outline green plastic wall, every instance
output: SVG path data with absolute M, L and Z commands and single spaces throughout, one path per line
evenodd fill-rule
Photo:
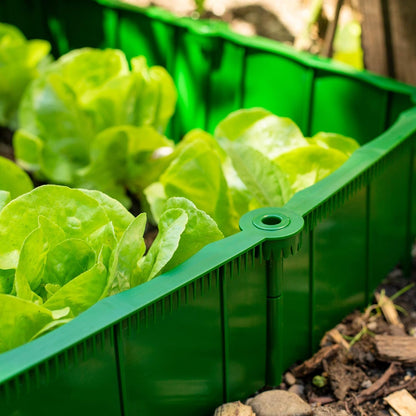
M 324 60 L 295 52 L 287 47 L 265 39 L 247 39 L 226 30 L 221 23 L 178 19 L 158 9 L 141 10 L 109 1 L 77 0 L 1 0 L 0 20 L 15 24 L 30 38 L 45 38 L 51 41 L 55 57 L 77 47 L 120 47 L 129 58 L 143 53 L 150 63 L 165 66 L 173 77 L 179 92 L 177 111 L 166 134 L 178 141 L 190 129 L 198 127 L 213 131 L 218 122 L 233 110 L 244 107 L 264 107 L 278 115 L 292 118 L 307 136 L 320 131 L 333 131 L 354 137 L 364 145 L 342 168 L 318 184 L 296 195 L 285 207 L 305 220 L 305 225 L 299 236 L 302 244 L 283 248 L 266 233 L 251 228 L 207 247 L 187 262 L 171 272 L 137 288 L 103 300 L 72 322 L 41 338 L 0 356 L 0 414 L 17 416 L 54 414 L 88 416 L 94 413 L 129 416 L 210 415 L 221 402 L 244 399 L 265 385 L 277 385 L 284 370 L 296 361 L 305 358 L 315 350 L 323 333 L 354 308 L 366 306 L 374 289 L 389 270 L 397 264 L 409 265 L 411 244 L 416 235 L 416 111 L 404 112 L 412 107 L 416 89 L 366 73 L 349 70 Z

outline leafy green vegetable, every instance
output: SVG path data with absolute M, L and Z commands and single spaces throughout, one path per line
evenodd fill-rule
M 33 189 L 33 185 L 30 178 L 21 168 L 11 161 L 5 158 L 0 156 L 0 191 L 7 191 L 11 200 L 22 194 L 28 192 Z M 1 200 L 6 201 L 8 199 L 4 193 L 2 198 L 0 195 L 0 210 L 1 208 Z
M 143 57 L 133 58 L 131 71 L 123 53 L 118 50 L 101 50 L 84 48 L 69 52 L 48 67 L 47 71 L 31 83 L 22 100 L 19 111 L 20 128 L 14 138 L 16 158 L 21 165 L 34 173 L 36 177 L 57 183 L 98 189 L 107 192 L 126 204 L 125 188 L 131 177 L 136 181 L 139 170 L 147 172 L 147 166 L 136 166 L 141 161 L 148 161 L 153 151 L 162 146 L 172 146 L 170 142 L 161 135 L 173 113 L 176 100 L 176 92 L 172 79 L 162 67 L 148 67 Z M 152 176 L 145 186 L 154 181 Z M 144 128 L 133 129 L 140 126 Z
M 282 206 L 289 200 L 292 195 L 290 186 L 280 168 L 264 155 L 253 148 L 238 142 L 229 142 L 225 147 L 239 176 L 246 186 L 249 191 L 255 198 L 259 206 Z
M 309 139 L 308 140 L 310 144 L 314 144 L 322 147 L 326 149 L 334 149 L 339 151 L 343 153 L 349 157 L 353 152 L 359 148 L 359 144 L 353 139 L 345 136 L 334 133 L 319 132 Z
M 215 220 L 225 235 L 235 233 L 238 229 L 238 218 L 250 210 L 265 206 L 282 206 L 298 191 L 315 183 L 339 167 L 359 146 L 355 140 L 333 133 L 319 133 L 309 139 L 305 138 L 298 127 L 289 119 L 276 116 L 261 108 L 235 111 L 219 123 L 215 131 L 215 139 L 210 134 L 198 129 L 190 131 L 165 160 L 170 163 L 158 180 L 143 190 L 155 221 L 159 222 L 167 199 L 176 196 L 184 197 L 192 201 L 198 208 L 203 210 Z
M 181 263 L 193 255 L 208 243 L 222 239 L 223 235 L 215 222 L 204 212 L 200 210 L 190 201 L 184 198 L 177 197 L 167 200 L 164 211 L 159 220 L 159 232 L 147 255 L 139 260 L 137 267 L 134 271 L 131 285 L 134 286 L 149 280 L 160 274 L 169 270 Z
M 268 158 L 273 159 L 283 153 L 295 148 L 308 145 L 307 141 L 298 127 L 290 118 L 279 117 L 261 108 L 255 108 L 248 110 L 238 110 L 232 113 L 219 123 L 215 131 L 215 137 L 221 144 L 225 140 L 243 144 L 251 147 L 263 154 Z
M 215 220 L 224 235 L 229 235 L 238 231 L 238 218 L 232 205 L 229 188 L 222 167 L 221 155 L 205 138 L 194 138 L 181 146 L 178 154 L 160 177 L 159 182 L 145 189 L 144 193 L 152 208 L 152 213 L 156 221 L 159 221 L 160 210 L 163 205 L 163 201 L 171 197 L 183 197 L 190 200 L 200 209 L 204 211 Z
M 16 347 L 29 341 L 36 333 L 53 320 L 52 312 L 44 307 L 16 297 L 8 295 L 0 294 L 0 353 Z
M 88 270 L 72 279 L 53 295 L 44 303 L 44 307 L 48 308 L 51 311 L 64 308 L 69 306 L 71 311 L 71 316 L 76 316 L 90 307 L 102 298 L 106 296 L 105 289 L 106 288 L 108 275 L 107 270 L 102 263 L 97 263 Z
M 16 27 L 4 23 L 0 23 L 0 125 L 7 126 L 12 129 L 16 129 L 17 125 L 17 109 L 22 96 L 29 82 L 39 75 L 45 66 L 51 61 L 48 55 L 50 51 L 50 45 L 47 41 L 41 40 L 26 40 L 25 36 Z
M 112 257 L 110 261 L 109 278 L 109 294 L 111 295 L 130 288 L 131 282 L 131 275 L 138 262 L 144 255 L 146 248 L 143 238 L 140 238 L 144 233 L 146 225 L 146 214 L 141 214 L 132 221 L 125 231 L 112 254 Z
M 285 175 L 294 193 L 314 184 L 318 181 L 326 177 L 344 163 L 348 158 L 345 154 L 337 150 L 328 148 L 329 149 L 314 145 L 302 147 L 292 150 L 277 157 L 275 161 Z
M 173 142 L 157 132 L 154 128 L 147 126 L 140 127 L 128 126 L 117 126 L 105 130 L 96 136 L 92 142 L 90 152 L 91 161 L 89 165 L 75 173 L 74 186 L 100 190 L 122 202 L 127 207 L 131 202 L 126 195 L 126 187 L 138 194 L 148 185 L 157 180 L 170 161 L 169 156 L 173 151 Z
M 45 185 L 26 193 L 7 203 L 0 213 L 0 311 L 2 318 L 0 322 L 0 352 L 17 346 L 40 336 L 62 325 L 77 316 L 102 298 L 115 294 L 148 280 L 184 261 L 209 242 L 224 238 L 213 220 L 189 201 L 183 198 L 175 198 L 168 200 L 160 221 L 160 232 L 148 254 L 144 256 L 146 249 L 143 236 L 146 225 L 146 213 L 135 218 L 117 201 L 98 191 L 69 188 L 57 185 Z

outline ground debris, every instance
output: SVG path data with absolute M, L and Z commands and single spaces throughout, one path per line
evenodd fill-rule
M 383 399 L 401 416 L 412 416 L 416 415 L 416 399 L 410 395 L 410 393 L 405 389 L 403 389 L 393 393 Z
M 341 347 L 337 344 L 333 345 L 325 346 L 318 351 L 313 357 L 299 365 L 291 370 L 292 374 L 296 377 L 301 377 L 310 374 L 320 368 L 322 365 L 323 360 L 328 359 L 336 354 L 337 350 Z
M 340 360 L 336 359 L 324 363 L 324 368 L 329 378 L 333 393 L 337 399 L 342 400 L 344 399 L 350 391 L 357 391 L 366 377 L 365 373 L 361 369 L 360 367 L 346 364 Z
M 374 344 L 380 359 L 384 361 L 392 361 L 392 360 L 401 362 L 407 365 L 416 365 L 416 338 L 409 336 L 399 336 L 379 335 L 374 338 Z

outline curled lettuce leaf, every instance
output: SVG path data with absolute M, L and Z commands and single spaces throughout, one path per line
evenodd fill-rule
M 33 184 L 30 178 L 21 168 L 11 161 L 5 158 L 0 156 L 0 191 L 9 192 L 9 199 L 14 199 L 20 195 L 30 191 L 33 189 Z M 0 201 L 2 200 L 7 201 L 5 193 L 2 199 L 0 195 Z M 0 203 L 0 210 L 1 208 L 1 201 Z
M 173 268 L 189 258 L 207 244 L 218 240 L 224 237 L 222 233 L 213 219 L 203 211 L 197 209 L 193 203 L 185 198 L 179 197 L 168 199 L 165 204 L 164 211 L 159 220 L 159 232 L 147 255 L 138 261 L 137 266 L 134 270 L 132 276 L 131 286 L 135 286 L 139 284 L 152 279 L 156 276 Z
M 117 126 L 105 130 L 98 134 L 92 142 L 90 152 L 90 163 L 84 168 L 75 171 L 74 186 L 99 190 L 118 200 L 128 207 L 132 203 L 126 195 L 126 187 L 140 196 L 143 189 L 158 179 L 161 174 L 170 162 L 169 156 L 173 151 L 173 142 L 157 132 L 153 127 L 147 126 L 140 127 L 128 126 Z
M 151 207 L 154 219 L 158 222 L 161 209 L 164 201 L 171 197 L 183 197 L 192 201 L 198 209 L 202 210 L 215 220 L 224 235 L 229 235 L 238 231 L 238 219 L 232 204 L 230 192 L 223 170 L 221 156 L 215 148 L 203 138 L 195 138 L 184 143 L 171 163 L 160 177 L 158 182 L 146 188 L 144 192 Z
M 53 321 L 53 316 L 51 311 L 44 307 L 23 299 L 18 298 L 10 295 L 0 294 L 0 353 L 16 347 L 29 341 L 46 325 Z
M 4 23 L 0 23 L 0 125 L 15 129 L 17 128 L 17 109 L 23 94 L 28 84 L 41 73 L 44 68 L 51 60 L 49 54 L 51 47 L 48 41 L 40 40 L 26 40 L 25 36 L 15 27 Z
M 295 148 L 308 145 L 307 141 L 304 137 L 298 126 L 289 118 L 279 117 L 261 108 L 248 109 L 238 110 L 232 113 L 219 123 L 215 131 L 215 137 L 220 143 L 224 141 L 230 141 L 242 144 L 253 148 L 267 157 L 273 159 L 283 153 Z
M 311 145 L 294 149 L 279 156 L 274 161 L 284 173 L 294 193 L 312 185 L 330 174 L 343 164 L 349 158 L 345 154 L 335 149 L 325 148 L 315 145 Z
M 339 151 L 343 153 L 349 157 L 356 150 L 360 147 L 357 141 L 351 138 L 335 133 L 330 133 L 320 132 L 316 134 L 311 138 L 307 140 L 312 144 L 317 145 L 326 149 L 334 149 Z

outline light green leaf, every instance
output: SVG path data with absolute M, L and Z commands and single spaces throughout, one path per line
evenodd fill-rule
M 123 52 L 115 49 L 107 49 L 103 50 L 90 48 L 81 48 L 69 52 L 58 59 L 55 64 L 50 70 L 60 74 L 67 84 L 71 86 L 82 103 L 90 100 L 91 94 L 96 90 L 100 90 L 109 80 L 129 74 L 128 63 Z
M 146 214 L 140 214 L 129 226 L 124 233 L 117 245 L 110 260 L 109 283 L 108 295 L 112 295 L 128 289 L 130 288 L 130 281 L 132 273 L 138 262 L 145 253 L 146 247 L 143 237 L 146 225 Z
M 279 117 L 270 113 L 268 115 L 261 109 L 255 109 L 253 110 L 239 110 L 235 116 L 233 112 L 229 117 L 230 121 L 226 119 L 218 125 L 215 136 L 222 146 L 226 145 L 226 141 L 231 141 L 249 146 L 255 149 L 270 159 L 274 159 L 279 155 L 292 149 L 302 146 L 307 146 L 308 142 L 304 137 L 298 126 L 290 118 Z M 233 125 L 242 123 L 235 128 L 239 135 L 230 133 L 230 129 Z M 232 135 L 229 137 L 225 136 L 228 133 Z M 223 126 L 224 121 L 227 128 Z M 264 113 L 264 117 L 260 116 Z
M 10 192 L 2 190 L 0 190 L 0 211 L 4 208 L 11 199 Z
M 52 284 L 58 285 L 62 287 L 72 279 L 90 269 L 95 263 L 96 257 L 94 252 L 90 246 L 83 240 L 71 238 L 73 239 L 66 239 L 48 251 L 45 264 L 43 276 L 43 281 Z
M 97 302 L 105 295 L 104 293 L 107 282 L 107 269 L 101 264 L 97 263 L 95 266 L 70 281 L 44 303 L 44 307 L 52 311 L 65 308 L 66 307 L 70 307 L 72 316 L 76 316 Z
M 50 332 L 55 329 L 71 321 L 74 318 L 67 318 L 65 319 L 58 319 L 51 322 L 47 324 L 30 339 L 30 341 L 31 341 L 38 338 L 43 335 Z
M 131 287 L 133 287 L 150 280 L 161 273 L 163 269 L 172 258 L 179 245 L 179 241 L 188 221 L 188 216 L 183 209 L 175 208 L 164 212 L 159 221 L 159 232 L 157 236 L 145 257 L 140 259 L 136 268 L 133 272 L 131 280 Z
M 46 325 L 53 320 L 52 314 L 48 309 L 23 299 L 8 295 L 0 294 L 0 324 L 0 353 L 7 351 L 27 342 Z
M 175 86 L 171 77 L 164 68 L 157 66 L 149 68 L 147 66 L 146 59 L 142 56 L 131 59 L 132 70 L 132 74 L 135 84 L 135 90 L 136 100 L 133 113 L 131 115 L 135 118 L 129 123 L 135 125 L 152 125 L 160 134 L 164 131 L 169 120 L 174 112 L 177 98 L 177 94 Z
M 309 139 L 307 140 L 312 144 L 317 145 L 326 149 L 334 149 L 339 151 L 343 153 L 348 157 L 356 150 L 360 147 L 359 143 L 355 140 L 351 138 L 334 133 L 319 132 Z
M 11 294 L 13 289 L 13 285 L 15 276 L 15 271 L 14 269 L 10 269 L 6 270 L 0 269 L 0 294 Z
M 161 176 L 159 182 L 163 185 L 167 197 L 173 197 L 177 196 L 186 198 L 190 200 L 195 204 L 197 208 L 203 210 L 216 221 L 224 235 L 229 235 L 238 231 L 238 220 L 231 204 L 229 191 L 222 167 L 221 157 L 216 151 L 203 140 L 194 140 L 183 148 L 181 152 Z
M 215 130 L 214 136 L 218 139 L 224 138 L 233 141 L 238 139 L 243 133 L 257 122 L 268 116 L 272 115 L 272 113 L 262 108 L 253 108 L 249 109 L 243 109 L 235 111 L 231 113 L 223 120 L 218 124 Z
M 165 209 L 167 214 L 171 210 L 182 209 L 186 212 L 188 219 L 184 230 L 181 235 L 178 247 L 170 260 L 163 268 L 163 272 L 167 271 L 182 263 L 209 243 L 225 238 L 213 219 L 203 211 L 199 210 L 192 202 L 184 198 L 177 197 L 171 198 L 166 202 Z
M 159 182 L 156 182 L 145 188 L 144 193 L 151 210 L 152 218 L 157 224 L 163 212 L 165 204 L 168 198 L 166 194 L 165 189 L 163 184 Z
M 46 295 L 46 299 L 48 299 L 58 291 L 61 287 L 59 284 L 56 284 L 46 283 L 44 287 L 45 289 Z
M 130 223 L 134 220 L 134 216 L 117 200 L 108 196 L 104 193 L 96 190 L 92 190 L 80 189 L 80 191 L 92 198 L 96 200 L 103 209 L 114 226 L 114 230 L 117 240 L 119 240 Z
M 231 159 L 234 167 L 241 179 L 247 187 L 248 190 L 258 202 L 260 206 L 270 206 L 281 207 L 289 200 L 292 195 L 290 185 L 282 171 L 270 160 L 262 154 L 253 148 L 243 144 L 234 142 L 228 142 L 226 146 L 227 152 Z
M 4 23 L 0 23 L 0 125 L 7 126 L 13 130 L 17 128 L 17 110 L 19 103 L 26 88 L 30 81 L 39 75 L 43 68 L 49 60 L 48 54 L 50 50 L 50 46 L 49 42 L 42 40 L 33 40 L 27 41 L 23 34 L 15 27 Z
M 31 180 L 29 176 L 19 167 L 11 161 L 5 158 L 0 156 L 0 190 L 9 192 L 11 199 L 13 199 L 20 195 L 30 191 L 34 188 Z
M 18 129 L 13 136 L 13 145 L 17 163 L 25 169 L 35 173 L 38 177 L 42 177 L 41 172 L 42 156 L 44 144 L 40 138 L 23 129 Z
M 48 282 L 44 280 L 44 271 L 46 259 L 49 250 L 57 244 L 65 239 L 65 235 L 62 229 L 43 216 L 39 216 L 38 221 L 39 226 L 28 235 L 23 242 L 18 263 L 16 270 L 15 281 L 16 295 L 21 298 L 38 303 L 42 303 L 43 291 L 44 284 Z
M 57 310 L 50 311 L 52 312 L 52 315 L 55 320 L 60 319 L 69 315 L 70 311 L 70 308 L 68 307 L 64 307 L 64 308 Z
M 327 176 L 344 163 L 349 158 L 343 153 L 334 149 L 328 149 L 315 145 L 311 145 L 306 147 L 301 147 L 281 155 L 275 159 L 275 163 L 281 168 L 290 184 L 293 192 L 297 192 L 313 184 Z
M 0 211 L 0 268 L 7 269 L 17 267 L 20 250 L 25 239 L 38 225 L 39 216 L 47 217 L 52 222 L 63 230 L 67 238 L 75 238 L 86 239 L 96 233 L 109 223 L 107 214 L 97 201 L 81 191 L 55 185 L 44 185 L 13 200 Z M 102 245 L 100 241 L 89 243 L 97 252 Z

